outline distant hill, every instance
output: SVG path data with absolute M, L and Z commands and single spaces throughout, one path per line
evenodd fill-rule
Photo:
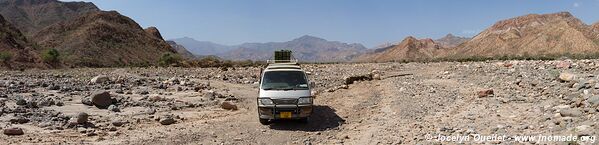
M 13 24 L 22 32 L 27 36 L 31 36 L 48 26 L 67 20 L 78 17 L 89 12 L 96 12 L 101 11 L 92 2 L 63 2 L 56 0 L 0 0 L 0 14 L 4 16 L 7 20 Z
M 552 55 L 575 54 L 588 54 L 599 53 L 599 39 L 598 31 L 593 31 L 592 27 L 584 23 L 567 12 L 549 14 L 532 14 L 500 21 L 496 23 L 459 47 L 453 53 L 452 57 L 460 57 L 483 56 L 487 57 L 502 56 L 535 56 Z
M 0 15 L 0 60 L 4 61 L 0 63 L 0 68 L 6 67 L 11 68 L 18 68 L 39 67 L 43 66 L 38 56 L 33 49 L 30 48 L 27 40 L 16 27 L 11 24 Z
M 183 46 L 178 44 L 174 41 L 166 41 L 177 53 L 186 58 L 195 58 L 197 57 L 190 52 Z
M 556 57 L 566 55 L 599 55 L 599 24 L 587 25 L 567 12 L 560 12 L 551 14 L 532 14 L 499 21 L 489 28 L 480 33 L 471 39 L 449 35 L 443 38 L 433 41 L 429 39 L 423 39 L 419 40 L 412 37 L 407 38 L 399 44 L 394 45 L 372 51 L 361 55 L 353 60 L 358 61 L 372 61 L 376 62 L 393 61 L 412 61 L 442 59 L 460 59 L 476 57 Z
M 447 34 L 447 35 L 439 39 L 433 40 L 437 43 L 443 47 L 447 48 L 454 47 L 455 47 L 471 39 L 469 38 L 463 37 L 459 37 L 452 34 Z
M 226 59 L 243 60 L 249 59 L 252 60 L 265 60 L 271 58 L 275 50 L 285 49 L 292 50 L 295 57 L 302 61 L 321 61 L 325 62 L 334 61 L 346 61 L 351 60 L 354 56 L 359 54 L 367 49 L 362 44 L 350 44 L 334 41 L 330 41 L 320 38 L 306 35 L 287 42 L 252 43 L 247 43 L 237 46 L 237 48 L 233 50 L 220 55 L 222 57 Z
M 398 44 L 393 45 L 383 48 L 377 49 L 372 52 L 365 53 L 354 59 L 354 61 L 367 62 L 377 62 L 400 61 L 428 60 L 434 58 L 439 55 L 442 51 L 443 47 L 431 39 L 420 39 L 420 40 L 410 36 L 406 38 Z
M 179 38 L 170 40 L 185 47 L 189 51 L 195 55 L 199 56 L 204 55 L 214 55 L 224 53 L 233 49 L 235 47 L 231 46 L 223 45 L 207 41 L 199 41 L 192 38 L 186 37 L 182 38 Z
M 148 33 L 143 29 L 133 20 L 114 11 L 101 11 L 99 12 L 91 12 L 71 20 L 59 23 L 46 28 L 33 36 L 35 41 L 45 48 L 57 48 L 63 55 L 63 61 L 68 64 L 76 66 L 90 66 L 94 67 L 111 66 L 152 64 L 158 61 L 161 56 L 166 53 L 177 53 L 166 42 L 152 33 Z

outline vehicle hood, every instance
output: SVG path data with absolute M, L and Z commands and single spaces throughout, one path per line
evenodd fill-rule
M 260 90 L 259 95 L 260 98 L 295 98 L 311 96 L 311 91 L 309 90 L 285 90 L 287 91 L 281 90 Z

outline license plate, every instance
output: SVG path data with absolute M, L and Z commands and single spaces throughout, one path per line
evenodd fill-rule
M 280 112 L 280 118 L 291 118 L 292 116 L 292 112 Z

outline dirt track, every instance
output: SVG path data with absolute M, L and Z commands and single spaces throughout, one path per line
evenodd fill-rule
M 95 124 L 101 124 L 115 117 L 121 117 L 130 122 L 123 127 L 118 127 L 116 131 L 106 130 L 112 125 L 96 125 L 94 136 L 82 133 L 81 128 L 68 128 L 61 130 L 36 128 L 36 122 L 10 125 L 24 128 L 26 135 L 18 136 L 0 135 L 0 144 L 13 143 L 50 143 L 133 144 L 408 144 L 455 143 L 448 142 L 429 141 L 429 136 L 448 135 L 496 134 L 517 135 L 562 135 L 575 134 L 579 136 L 596 136 L 599 125 L 593 100 L 598 88 L 593 83 L 588 87 L 579 88 L 574 84 L 557 80 L 555 75 L 561 72 L 570 72 L 577 75 L 577 80 L 571 80 L 583 85 L 590 80 L 597 80 L 597 70 L 593 59 L 592 63 L 580 61 L 573 62 L 572 68 L 566 69 L 555 68 L 556 62 L 530 61 L 462 63 L 411 63 L 311 65 L 305 68 L 313 73 L 312 77 L 319 85 L 314 116 L 309 123 L 303 124 L 299 122 L 283 121 L 267 126 L 258 124 L 255 97 L 258 96 L 255 84 L 212 76 L 191 78 L 189 82 L 208 83 L 215 90 L 234 96 L 239 109 L 235 111 L 224 110 L 217 105 L 205 105 L 201 107 L 190 107 L 178 109 L 158 109 L 155 115 L 142 114 L 143 107 L 123 107 L 121 112 L 115 113 L 80 104 L 77 95 L 70 101 L 64 101 L 65 105 L 41 108 L 55 110 L 68 114 L 75 114 L 74 108 L 88 112 Z M 340 87 L 344 76 L 355 74 L 364 74 L 376 69 L 383 73 L 383 80 L 364 81 L 349 85 L 347 90 Z M 169 91 L 174 94 L 165 94 L 163 98 L 174 99 L 173 103 L 200 100 L 206 102 L 201 93 L 190 91 Z M 169 125 L 161 125 L 153 118 L 167 114 L 179 116 L 177 123 Z M 487 89 L 494 89 L 494 95 L 479 97 L 476 92 Z M 228 70 L 227 74 L 243 73 L 250 74 L 254 69 Z M 581 110 L 581 115 L 567 116 L 563 110 Z M 1 126 L 8 126 L 10 115 L 4 114 Z M 178 75 L 185 75 L 199 70 L 177 70 Z M 472 143 L 515 143 L 509 140 L 505 141 L 471 142 Z M 12 76 L 8 71 L 3 75 L 6 81 Z M 5 102 L 10 105 L 14 100 L 10 97 Z M 167 74 L 157 73 L 161 77 L 172 77 Z M 568 143 L 566 142 L 544 142 L 551 144 Z M 133 93 L 132 98 L 142 98 Z M 108 69 L 108 72 L 123 71 Z M 125 72 L 140 72 L 134 69 Z M 156 90 L 151 90 L 149 94 L 154 94 Z M 39 88 L 41 93 L 47 91 Z M 520 142 L 527 144 L 536 142 Z M 100 71 L 89 74 L 94 75 Z M 51 71 L 57 73 L 62 71 Z

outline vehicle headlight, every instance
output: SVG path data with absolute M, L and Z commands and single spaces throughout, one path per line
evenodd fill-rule
M 298 104 L 312 104 L 312 97 L 303 97 L 301 98 L 298 99 Z
M 259 99 L 259 103 L 262 105 L 274 105 L 274 102 L 270 99 L 266 98 L 264 99 Z

